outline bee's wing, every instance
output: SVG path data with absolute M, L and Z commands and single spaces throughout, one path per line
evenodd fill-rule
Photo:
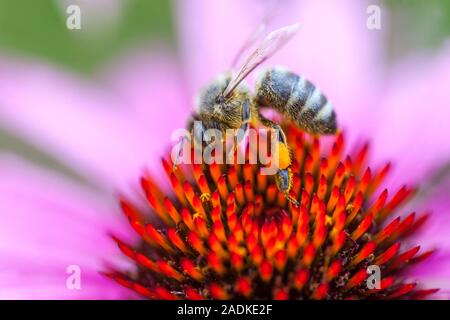
M 299 27 L 298 23 L 293 25 L 287 26 L 276 30 L 268 34 L 260 44 L 250 55 L 247 59 L 244 64 L 235 78 L 233 78 L 225 89 L 223 95 L 227 98 L 239 84 L 243 80 L 247 77 L 247 75 L 251 72 L 258 66 L 273 55 L 277 50 L 281 48 L 284 44 L 288 42 L 297 31 Z
M 236 68 L 238 63 L 243 56 L 243 54 L 253 46 L 263 35 L 263 34 L 267 28 L 267 24 L 264 20 L 258 27 L 258 28 L 251 33 L 250 36 L 242 46 L 234 57 L 231 65 L 232 69 Z

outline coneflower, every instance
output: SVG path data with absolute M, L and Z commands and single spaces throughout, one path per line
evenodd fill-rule
M 104 274 L 147 298 L 158 299 L 420 299 L 434 293 L 438 289 L 424 289 L 419 284 L 403 281 L 402 274 L 404 269 L 427 258 L 431 251 L 419 254 L 420 246 L 407 247 L 401 241 L 418 229 L 426 220 L 429 215 L 413 213 L 400 217 L 397 209 L 414 194 L 414 190 L 404 186 L 390 195 L 381 185 L 390 169 L 390 163 L 374 171 L 367 166 L 368 144 L 351 155 L 344 156 L 344 139 L 342 133 L 336 136 L 329 151 L 320 146 L 321 138 L 311 137 L 291 125 L 285 125 L 294 161 L 292 165 L 293 181 L 290 195 L 299 202 L 299 206 L 294 205 L 278 190 L 273 176 L 263 175 L 259 172 L 259 166 L 250 164 L 212 165 L 198 164 L 186 165 L 174 172 L 170 160 L 163 160 L 163 166 L 170 180 L 174 193 L 164 195 L 149 175 L 141 177 L 141 185 L 150 206 L 160 221 L 154 222 L 145 217 L 124 198 L 119 201 L 133 228 L 143 239 L 136 247 L 113 237 L 122 252 L 137 264 L 136 271 L 109 271 Z M 372 265 L 379 266 L 381 282 L 375 287 L 368 286 L 367 279 L 370 275 L 367 268 Z

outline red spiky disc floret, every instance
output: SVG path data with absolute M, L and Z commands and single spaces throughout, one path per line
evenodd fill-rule
M 174 193 L 165 196 L 149 176 L 142 177 L 141 184 L 149 204 L 160 221 L 152 222 L 126 200 L 121 198 L 121 206 L 132 227 L 143 239 L 135 248 L 114 237 L 121 251 L 137 264 L 137 270 L 127 273 L 112 271 L 105 273 L 114 280 L 148 298 L 157 299 L 371 299 L 423 298 L 437 291 L 421 289 L 414 283 L 403 282 L 401 272 L 410 265 L 421 261 L 429 256 L 430 252 L 419 253 L 419 247 L 405 248 L 400 241 L 415 231 L 427 218 L 428 214 L 391 218 L 397 208 L 413 194 L 413 190 L 404 186 L 392 195 L 380 186 L 390 168 L 388 164 L 375 171 L 365 166 L 368 150 L 367 144 L 351 156 L 343 157 L 344 143 L 342 134 L 337 135 L 329 151 L 321 151 L 319 138 L 312 138 L 292 126 L 287 126 L 288 139 L 293 157 L 293 182 L 290 194 L 301 204 L 295 207 L 277 188 L 273 176 L 261 175 L 257 165 L 244 164 L 222 165 L 183 165 L 174 172 L 169 161 L 163 159 L 163 166 L 169 177 Z M 381 270 L 380 289 L 369 289 L 366 283 L 368 265 L 378 265 Z

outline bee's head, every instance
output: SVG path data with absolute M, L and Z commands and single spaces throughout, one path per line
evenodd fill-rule
M 232 77 L 231 73 L 226 73 L 219 76 L 205 87 L 200 93 L 195 102 L 196 111 L 199 117 L 204 123 L 206 128 L 215 128 L 220 130 L 224 130 L 230 128 L 236 129 L 240 127 L 242 122 L 242 105 L 249 102 L 249 93 L 245 86 L 241 85 L 236 88 L 229 97 L 225 97 L 223 93 L 225 90 Z

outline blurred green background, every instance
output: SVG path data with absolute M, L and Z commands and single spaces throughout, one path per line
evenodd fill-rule
M 175 43 L 172 9 L 173 3 L 168 0 L 123 0 L 123 11 L 117 20 L 118 22 L 112 30 L 97 35 L 91 39 L 76 35 L 78 31 L 74 32 L 60 26 L 65 24 L 65 15 L 61 7 L 57 5 L 58 0 L 0 0 L 0 49 L 35 56 L 68 66 L 82 72 L 92 72 L 97 64 L 106 60 L 139 40 L 161 40 L 174 47 Z M 450 0 L 384 0 L 385 4 L 391 12 L 389 16 L 390 33 L 388 57 L 395 59 L 410 51 L 425 48 L 432 48 L 440 45 L 445 37 L 450 34 Z
M 83 0 L 86 1 L 117 1 L 123 4 L 113 28 L 104 28 L 108 31 L 93 32 L 83 25 L 82 30 L 72 31 L 65 27 L 67 14 L 63 10 L 69 4 L 78 2 L 66 0 L 0 0 L 0 51 L 16 55 L 32 56 L 36 58 L 49 61 L 88 75 L 93 73 L 99 65 L 137 43 L 154 41 L 162 42 L 176 50 L 176 39 L 173 14 L 174 3 L 168 0 Z M 383 3 L 391 13 L 386 17 L 390 28 L 386 55 L 387 61 L 394 61 L 419 50 L 431 50 L 440 46 L 450 34 L 450 0 L 384 0 Z M 69 169 L 65 168 L 55 160 L 37 150 L 30 145 L 0 129 L 0 150 L 13 151 L 33 160 L 70 173 Z

